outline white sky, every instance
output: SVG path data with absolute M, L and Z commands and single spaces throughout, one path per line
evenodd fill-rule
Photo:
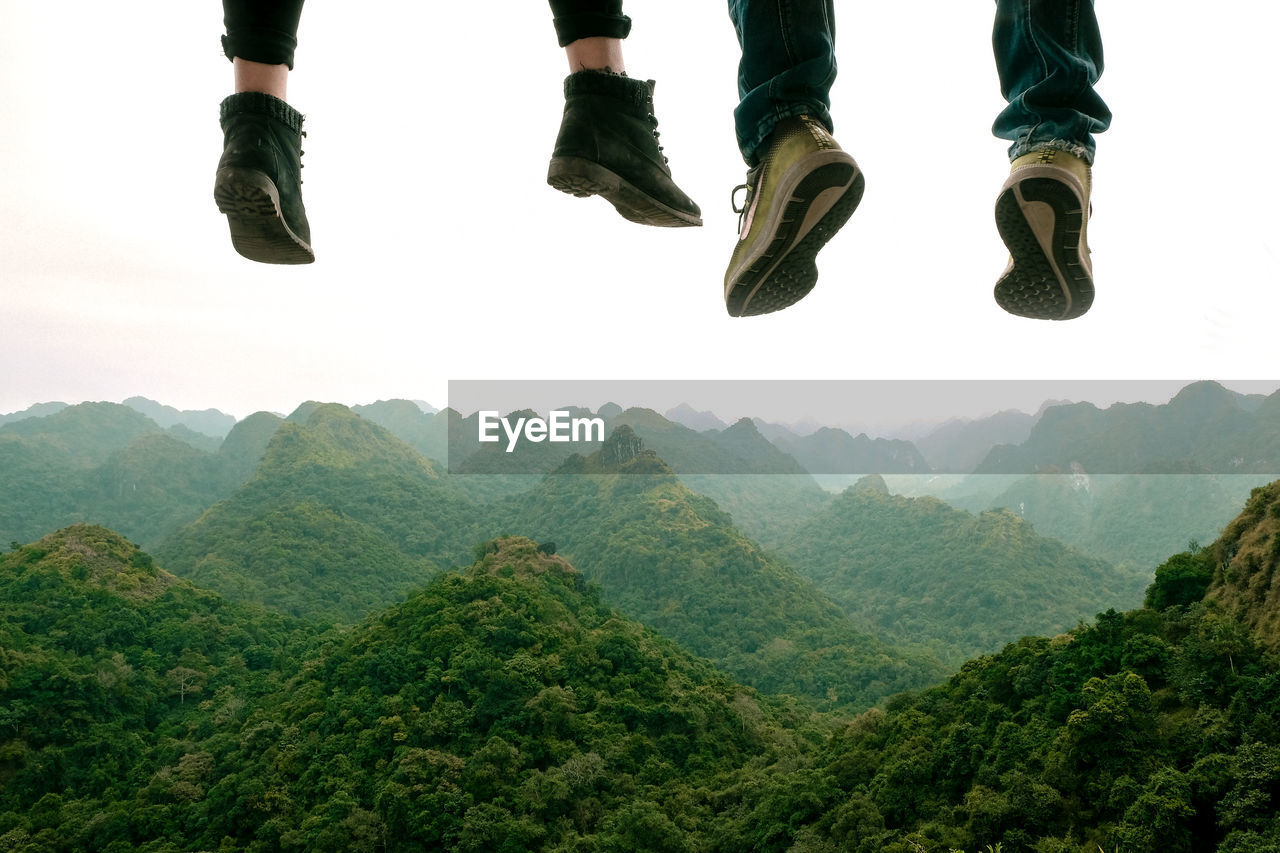
M 721 280 L 737 231 L 729 193 L 745 176 L 732 131 L 737 47 L 724 3 L 632 3 L 626 64 L 632 76 L 656 78 L 661 135 L 678 181 L 703 208 L 703 229 L 649 229 L 623 221 L 604 201 L 572 199 L 545 186 L 545 169 L 559 121 L 564 63 L 545 4 L 349 4 L 311 3 L 305 11 L 289 99 L 307 115 L 305 194 L 318 262 L 302 269 L 256 265 L 234 254 L 210 193 L 221 142 L 216 107 L 231 85 L 231 67 L 220 54 L 221 10 L 217 2 L 61 3 L 0 0 L 0 413 L 48 400 L 122 399 L 138 393 L 180 408 L 216 407 L 240 417 L 260 409 L 288 411 L 305 399 L 360 403 L 400 396 L 444 404 L 449 379 L 1275 379 L 1280 177 L 1260 147 L 1275 133 L 1273 41 L 1280 7 L 1259 1 L 1215 10 L 1177 0 L 1157 20 L 1137 4 L 1100 4 L 1108 67 L 1099 88 L 1117 118 L 1100 140 L 1090 237 L 1099 297 L 1081 320 L 1049 324 L 1005 315 L 989 295 L 1006 259 L 990 211 L 1007 166 L 1004 143 L 988 133 L 1001 102 L 990 52 L 991 4 L 839 2 L 835 134 L 868 174 L 865 201 L 819 258 L 820 282 L 808 299 L 777 315 L 732 320 L 723 311 Z

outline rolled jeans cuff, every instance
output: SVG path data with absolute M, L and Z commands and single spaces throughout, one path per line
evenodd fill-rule
M 601 37 L 622 39 L 627 37 L 631 28 L 631 20 L 627 15 L 587 12 L 589 13 L 573 13 L 555 16 L 554 23 L 559 45 L 565 47 L 577 40 L 590 37 Z
M 1009 149 L 1009 158 L 1011 162 L 1018 157 L 1037 151 L 1045 149 L 1051 149 L 1066 152 L 1084 160 L 1087 164 L 1092 165 L 1095 157 L 1096 145 L 1092 140 L 1087 143 L 1078 142 L 1060 138 L 1050 138 L 1038 139 L 1033 136 L 1028 136 L 1015 142 Z
M 224 54 L 230 61 L 237 57 L 249 61 L 272 65 L 284 64 L 293 69 L 297 39 L 288 33 L 268 31 L 254 30 L 241 32 L 232 32 L 221 37 Z

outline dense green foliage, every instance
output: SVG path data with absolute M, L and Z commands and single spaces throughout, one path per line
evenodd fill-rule
M 1208 595 L 1212 600 L 1222 603 L 1228 612 L 1237 617 L 1248 626 L 1252 634 L 1273 652 L 1280 653 L 1280 571 L 1280 492 L 1280 480 L 1254 490 L 1243 512 L 1225 528 L 1221 536 L 1209 549 L 1206 558 L 1214 567 L 1214 577 Z
M 0 653 L 0 850 L 558 850 L 669 851 L 743 848 L 720 837 L 719 810 L 742 799 L 744 779 L 765 778 L 800 753 L 819 731 L 804 717 L 765 700 L 604 605 L 573 567 L 529 540 L 507 539 L 480 546 L 478 562 L 464 573 L 450 573 L 340 638 L 317 642 L 289 621 L 240 607 L 157 570 L 146 555 L 102 528 L 72 528 L 0 559 L 1 646 Z
M 1119 570 L 1036 534 L 1030 525 L 1008 512 L 988 512 L 975 516 L 954 509 L 933 498 L 907 498 L 890 495 L 879 478 L 867 478 L 801 527 L 779 550 L 801 572 L 863 624 L 870 625 L 877 635 L 922 645 L 954 665 L 975 654 L 990 652 L 1026 634 L 1057 634 L 1104 607 L 1137 605 L 1146 582 L 1146 573 Z
M 601 594 L 547 544 L 507 538 L 480 545 L 470 569 L 438 575 L 426 588 L 341 635 L 225 600 L 164 572 L 144 552 L 102 527 L 76 526 L 0 556 L 0 849 L 21 851 L 340 850 L 873 851 L 908 853 L 999 848 L 1010 853 L 1145 853 L 1207 850 L 1258 853 L 1280 849 L 1280 665 L 1265 646 L 1269 600 L 1255 591 L 1270 572 L 1280 518 L 1280 483 L 1259 491 L 1220 541 L 1167 560 L 1148 594 L 1156 609 L 1101 614 L 1095 624 L 1052 639 L 1024 638 L 995 656 L 972 660 L 941 686 L 897 697 L 840 725 L 833 736 L 787 700 L 760 696 L 607 606 Z M 583 473 L 573 479 L 622 493 L 664 480 L 663 505 L 691 522 L 693 505 L 651 454 L 638 454 L 650 475 Z M 1207 565 L 1214 575 L 1204 601 L 1194 600 Z
M 899 690 L 931 683 L 946 672 L 937 662 L 921 655 L 904 654 L 855 629 L 839 608 L 797 573 L 742 535 L 710 499 L 691 493 L 652 452 L 644 451 L 613 466 L 601 461 L 630 433 L 619 427 L 600 452 L 548 477 L 537 490 L 499 504 L 494 529 L 518 531 L 556 544 L 601 590 L 611 604 L 722 667 L 736 678 L 763 691 L 799 695 L 826 706 L 864 707 Z
M 288 614 L 347 624 L 401 599 L 407 590 L 424 583 L 437 568 L 463 562 L 478 533 L 478 512 L 429 462 L 385 430 L 338 405 L 313 405 L 297 412 L 275 432 L 253 478 L 164 543 L 155 555 L 177 574 L 236 599 L 267 604 Z
M 0 555 L 0 851 L 375 850 L 835 851 L 1089 853 L 1280 852 L 1280 482 L 1257 490 L 1217 541 L 1159 561 L 1142 611 L 1114 612 L 1052 639 L 1024 638 L 993 655 L 964 663 L 950 681 L 850 716 L 898 689 L 938 683 L 942 668 L 857 631 L 833 598 L 871 624 L 879 637 L 990 651 L 1025 632 L 1056 633 L 1096 609 L 1138 601 L 1145 575 L 1117 573 L 1038 536 L 1010 512 L 965 515 L 931 499 L 894 498 L 874 479 L 834 500 L 814 494 L 807 477 L 757 488 L 754 476 L 680 479 L 621 422 L 603 449 L 514 496 L 517 479 L 474 477 L 482 505 L 401 440 L 345 408 L 310 403 L 288 420 L 260 414 L 237 425 L 215 452 L 111 405 L 63 408 L 61 421 L 32 416 L 0 429 L 0 520 L 10 528 L 99 516 L 155 537 L 218 500 L 163 551 L 183 568 L 179 579 L 110 529 L 79 524 Z M 1155 525 L 1159 502 L 1187 508 L 1201 493 L 1149 490 L 1125 480 L 1108 516 L 1123 539 L 1125 515 Z M 667 430 L 673 448 L 719 439 L 721 453 L 769 455 L 741 423 L 712 435 Z M 793 549 L 783 562 L 748 539 L 727 513 L 687 483 L 719 487 L 725 504 Z M 403 406 L 378 404 L 378 416 L 408 432 L 423 425 Z M 831 598 L 790 566 L 827 573 Z M 500 531 L 537 536 L 486 541 Z
M 150 548 L 155 546 L 248 478 L 261 457 L 267 439 L 280 419 L 258 414 L 236 425 L 225 441 L 198 435 L 178 424 L 165 430 L 132 408 L 109 403 L 89 403 L 63 408 L 52 415 L 22 419 L 0 428 L 0 468 L 5 474 L 5 488 L 0 493 L 0 542 L 28 541 L 77 521 L 107 525 Z
M 224 757 L 235 768 L 211 793 L 227 805 L 209 816 L 208 841 L 227 835 L 268 849 L 304 847 L 311 850 L 442 849 L 477 851 L 578 850 L 634 851 L 703 849 L 715 821 L 713 791 L 749 761 L 765 767 L 786 747 L 755 697 L 603 605 L 565 561 L 543 554 L 528 539 L 493 542 L 467 574 L 447 574 L 417 595 L 359 628 L 320 666 L 296 680 L 271 716 L 270 732 Z
M 149 555 L 105 528 L 79 525 L 0 556 L 0 850 L 106 849 L 110 839 L 152 832 L 150 805 L 135 801 L 145 789 L 164 802 L 198 799 L 207 783 L 211 757 L 193 745 L 223 731 L 240 728 L 246 709 L 280 686 L 313 641 L 314 630 L 280 616 L 239 606 L 157 569 Z
M 1029 520 L 1042 535 L 1051 536 L 1104 560 L 1146 568 L 1157 564 L 1192 538 L 1211 542 L 1238 511 L 1252 489 L 1268 481 L 1263 475 L 1220 475 L 1203 472 L 1168 472 L 1115 475 L 1042 474 L 1021 479 L 995 497 L 981 501 L 984 508 L 1006 508 Z
M 818 485 L 812 476 L 805 475 L 681 475 L 680 479 L 692 492 L 712 498 L 717 506 L 731 517 L 735 526 L 750 538 L 769 548 L 775 548 L 794 534 L 795 529 L 814 516 L 833 501 L 835 496 Z
M 831 741 L 818 762 L 782 780 L 764 797 L 779 800 L 774 812 L 794 815 L 766 850 L 898 852 L 969 850 L 998 842 L 1007 853 L 1095 853 L 1098 849 L 1128 853 L 1210 850 L 1257 853 L 1280 849 L 1280 672 L 1233 619 L 1208 606 L 1100 614 L 1096 625 L 1055 640 L 1025 638 L 998 655 L 969 662 L 948 683 L 915 696 L 903 696 L 858 718 Z
M 1212 551 L 1204 551 L 1197 546 L 1188 551 L 1173 555 L 1156 569 L 1154 580 L 1147 590 L 1144 606 L 1156 610 L 1162 610 L 1175 605 L 1186 606 L 1202 600 L 1213 579 L 1215 564 Z

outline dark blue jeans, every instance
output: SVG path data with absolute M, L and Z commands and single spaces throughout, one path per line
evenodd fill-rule
M 997 137 L 1011 140 L 1010 159 L 1043 145 L 1070 151 L 1092 162 L 1095 146 L 1092 134 L 1106 129 L 1112 116 L 1093 88 L 1102 70 L 1102 48 L 1092 0 L 998 0 L 993 43 L 1002 92 L 1009 103 L 992 128 Z M 739 107 L 734 112 L 739 147 L 749 167 L 757 164 L 763 144 L 781 119 L 807 112 L 832 129 L 829 92 L 836 75 L 834 0 L 729 0 L 729 10 L 742 50 L 738 76 Z
M 1075 154 L 1092 163 L 1095 152 L 1094 134 L 1108 128 L 1112 114 L 1094 89 L 1103 69 L 1103 51 L 1093 0 L 997 0 L 993 44 L 1002 93 L 1009 103 L 992 125 L 995 136 L 1012 141 L 1009 151 L 1010 160 L 1041 147 L 1057 148 Z

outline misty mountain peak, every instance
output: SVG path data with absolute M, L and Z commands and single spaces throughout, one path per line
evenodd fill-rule
M 636 458 L 644 449 L 644 443 L 629 425 L 623 424 L 617 426 L 603 444 L 599 453 L 600 465 L 608 469 L 616 469 Z

